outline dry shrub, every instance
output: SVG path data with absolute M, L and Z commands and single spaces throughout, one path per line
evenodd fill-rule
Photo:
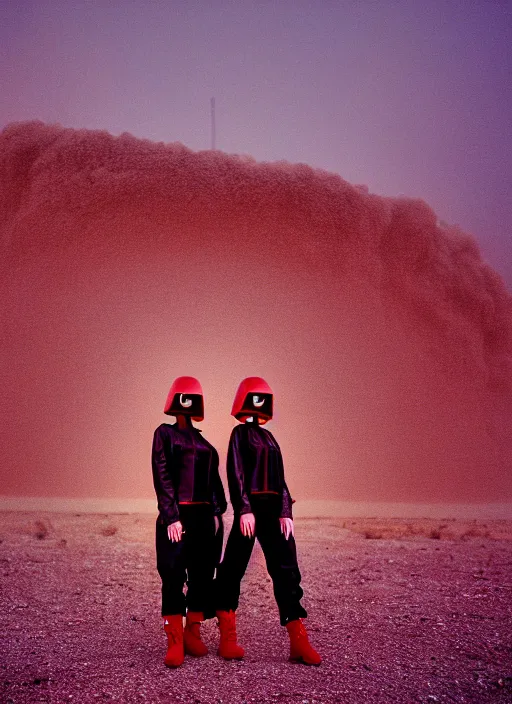
M 364 537 L 367 539 L 382 539 L 383 535 L 382 532 L 381 532 L 374 530 L 366 530 L 364 533 Z
M 100 532 L 103 536 L 107 537 L 115 535 L 118 531 L 117 527 L 112 525 L 108 525 L 110 526 L 103 527 Z
M 38 539 L 38 540 L 42 540 L 46 538 L 49 532 L 49 528 L 47 524 L 41 520 L 35 521 L 35 528 L 34 537 Z
M 471 528 L 466 531 L 460 535 L 460 540 L 469 540 L 473 538 L 490 538 L 491 536 L 490 531 L 476 528 Z

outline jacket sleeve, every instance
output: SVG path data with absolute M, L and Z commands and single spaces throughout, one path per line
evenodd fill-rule
M 215 450 L 212 460 L 211 475 L 212 497 L 212 503 L 214 511 L 214 515 L 220 516 L 227 510 L 227 502 L 225 496 L 224 488 L 219 473 L 219 460 L 217 452 Z
M 285 480 L 284 471 L 284 466 L 281 452 L 279 447 L 279 468 L 281 477 L 282 487 L 282 504 L 280 516 L 282 518 L 293 518 L 292 511 L 292 506 L 293 502 L 288 488 Z M 278 446 L 276 441 L 276 445 Z
M 153 479 L 160 515 L 166 524 L 169 525 L 179 520 L 179 512 L 175 496 L 175 490 L 172 479 L 170 463 L 172 455 L 172 446 L 163 426 L 159 426 L 156 430 L 154 434 L 152 450 L 152 465 Z
M 230 499 L 235 513 L 240 515 L 253 512 L 245 488 L 243 462 L 242 445 L 243 441 L 242 436 L 243 426 L 236 426 L 232 432 L 228 448 L 227 461 L 227 474 Z
M 282 507 L 280 517 L 285 518 L 293 518 L 292 511 L 292 499 L 290 493 L 286 484 L 286 482 L 283 482 L 282 503 Z

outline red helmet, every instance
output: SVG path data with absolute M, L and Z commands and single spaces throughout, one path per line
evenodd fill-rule
M 273 417 L 273 392 L 265 380 L 259 377 L 248 377 L 241 382 L 236 393 L 231 413 L 235 417 L 242 422 L 251 416 L 257 418 L 259 424 L 264 424 Z
M 196 378 L 188 376 L 182 376 L 175 379 L 170 389 L 164 408 L 164 413 L 168 415 L 190 415 L 194 421 L 202 421 L 204 417 L 203 393 L 202 388 L 199 382 Z

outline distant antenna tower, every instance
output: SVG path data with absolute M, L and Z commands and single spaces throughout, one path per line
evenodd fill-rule
M 212 97 L 210 103 L 211 101 L 211 149 L 214 150 L 216 149 L 216 133 L 215 110 L 215 97 Z

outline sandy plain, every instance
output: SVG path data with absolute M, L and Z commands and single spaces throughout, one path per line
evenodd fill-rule
M 1 622 L 1 702 L 16 704 L 27 702 L 133 702 L 205 704 L 328 704 L 472 702 L 478 704 L 512 702 L 512 521 L 298 518 L 295 523 L 310 637 L 325 659 L 319 669 L 288 663 L 287 632 L 279 626 L 271 585 L 259 546 L 255 551 L 244 581 L 238 618 L 240 642 L 247 648 L 243 662 L 226 662 L 216 657 L 217 628 L 213 620 L 202 627 L 211 654 L 201 659 L 188 658 L 178 671 L 164 668 L 165 641 L 159 614 L 160 586 L 154 556 L 154 517 L 143 514 L 85 514 L 0 511 Z

